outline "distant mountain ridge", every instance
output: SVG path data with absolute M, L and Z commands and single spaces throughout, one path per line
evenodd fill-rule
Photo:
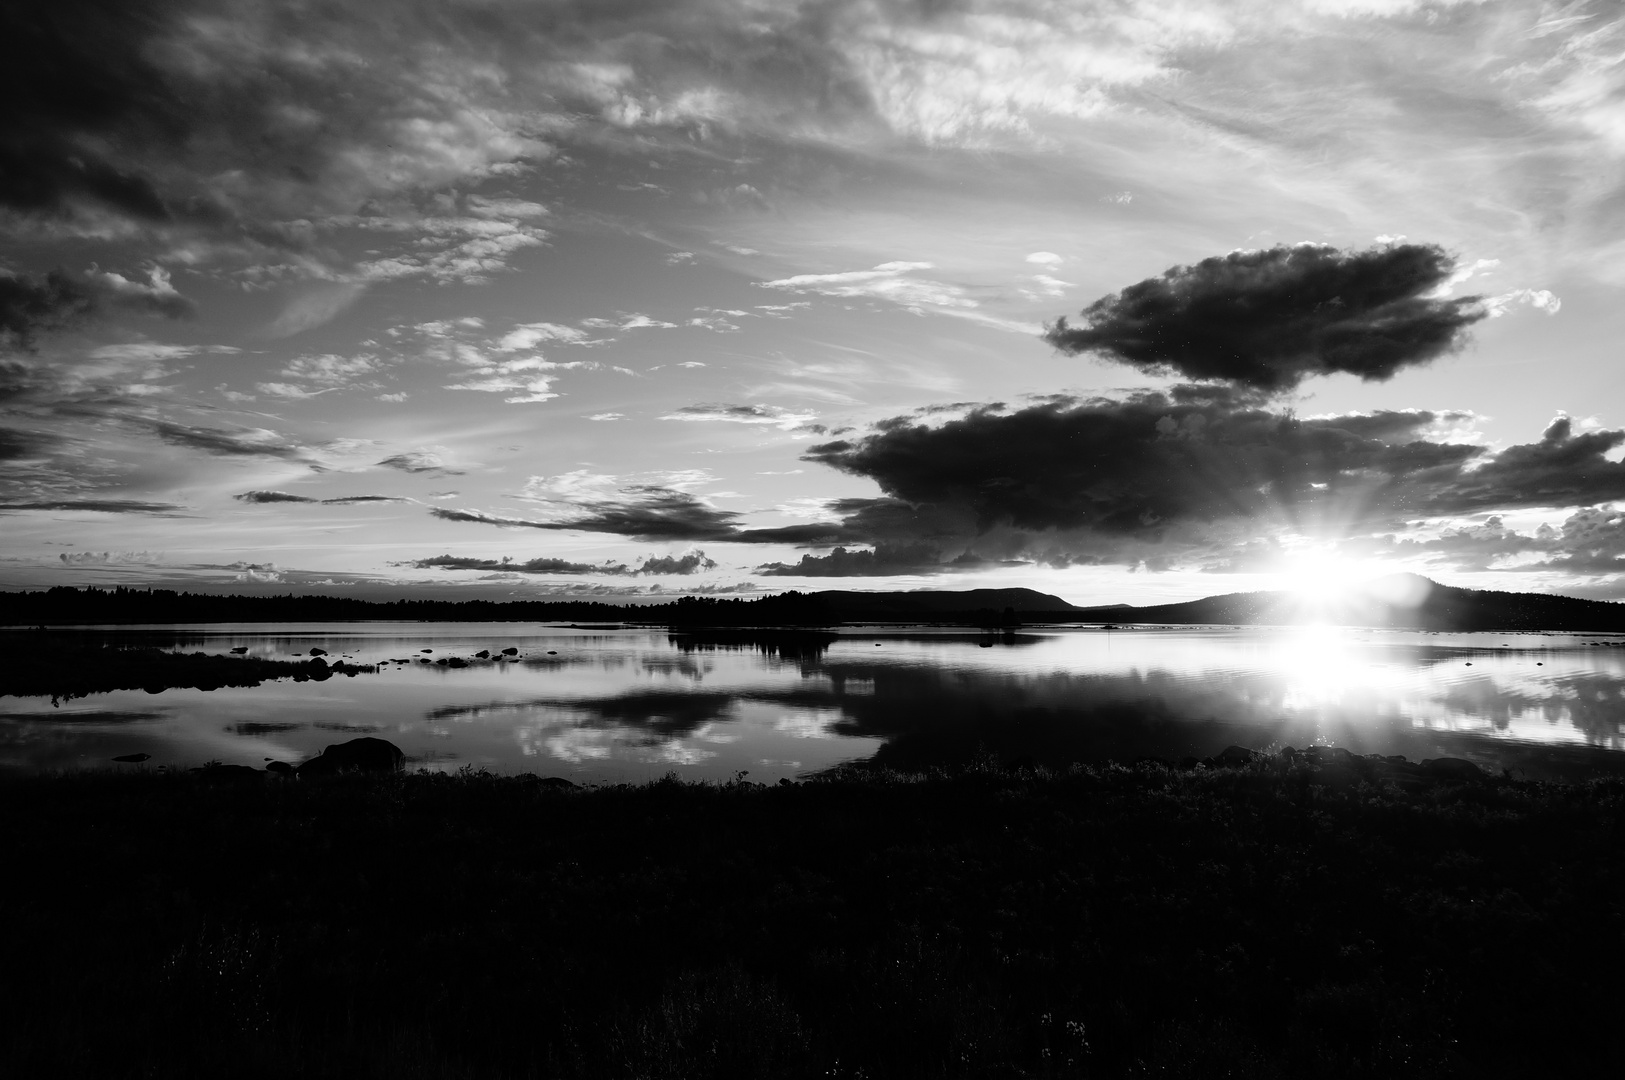
M 1625 633 L 1625 604 L 1542 594 L 1483 591 L 1445 586 L 1415 574 L 1398 574 L 1368 582 L 1336 598 L 1312 603 L 1291 592 L 1230 593 L 1177 604 L 1075 606 L 1057 596 L 1026 588 L 876 592 L 834 590 L 772 594 L 751 599 L 691 595 L 662 604 L 634 606 L 591 601 L 403 599 L 385 602 L 326 596 L 237 596 L 119 588 L 108 590 L 57 587 L 44 592 L 0 593 L 0 625 L 20 626 L 153 623 L 409 620 L 462 621 L 585 621 L 674 626 L 828 626 L 843 622 L 935 622 L 986 627 L 1069 622 L 1210 625 L 1286 625 L 1316 623 L 1437 630 L 1557 630 Z
M 1060 597 L 1025 588 L 955 590 L 937 590 L 898 592 L 866 592 L 842 590 L 825 590 L 808 594 L 811 598 L 828 606 L 829 611 L 843 619 L 866 618 L 928 618 L 935 615 L 974 613 L 980 611 L 1002 612 L 1008 607 L 1021 614 L 1042 613 L 1064 613 L 1070 616 L 1077 608 Z

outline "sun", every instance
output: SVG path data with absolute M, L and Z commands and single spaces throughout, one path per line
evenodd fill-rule
M 1290 594 L 1300 615 L 1310 621 L 1339 621 L 1349 614 L 1348 609 L 1366 597 L 1368 584 L 1386 569 L 1361 559 L 1352 559 L 1330 551 L 1306 550 L 1293 554 L 1277 573 L 1277 590 Z

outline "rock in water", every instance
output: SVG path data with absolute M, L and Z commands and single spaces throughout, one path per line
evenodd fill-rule
M 302 776 L 334 774 L 343 771 L 380 772 L 398 772 L 404 768 L 404 754 L 398 747 L 388 741 L 373 737 L 361 737 L 344 743 L 329 745 L 322 754 L 298 766 L 296 771 Z

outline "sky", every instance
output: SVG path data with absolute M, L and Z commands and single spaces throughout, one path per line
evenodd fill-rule
M 1158 602 L 1408 570 L 1457 586 L 1625 599 L 1625 228 L 1625 10 L 1609 0 L 439 0 L 59 0 L 0 13 L 0 589 L 118 585 L 235 593 L 633 600 L 813 589 L 1032 588 L 1081 604 Z

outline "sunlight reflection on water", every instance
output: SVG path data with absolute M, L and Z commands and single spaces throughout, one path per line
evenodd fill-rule
M 549 773 L 587 782 L 637 781 L 673 770 L 696 777 L 774 780 L 864 758 L 913 768 L 987 755 L 1049 763 L 1211 755 L 1231 743 L 1263 748 L 1319 742 L 1410 757 L 1459 756 L 1540 775 L 1625 766 L 1625 652 L 1613 636 L 1547 634 L 1442 634 L 1325 628 L 1039 628 L 1004 634 L 867 627 L 761 638 L 496 624 L 402 624 L 208 627 L 119 632 L 118 639 L 193 651 L 289 658 L 315 649 L 384 667 L 378 675 L 220 690 L 119 691 L 51 705 L 48 699 L 0 697 L 0 767 L 13 771 L 104 766 L 116 754 L 144 752 L 163 764 L 299 762 L 332 742 L 370 733 L 400 744 L 413 767 Z M 437 661 L 512 646 L 520 656 L 455 668 Z

